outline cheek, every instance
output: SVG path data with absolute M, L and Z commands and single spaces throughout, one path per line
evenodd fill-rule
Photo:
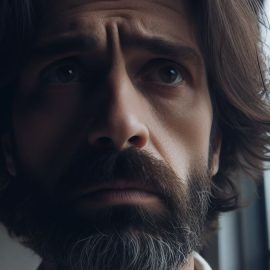
M 210 100 L 207 95 L 201 97 L 196 99 L 191 99 L 192 102 L 181 103 L 181 101 L 172 101 L 169 106 L 163 106 L 160 104 L 159 108 L 162 108 L 161 113 L 159 115 L 158 119 L 162 121 L 162 130 L 157 133 L 162 134 L 159 144 L 161 149 L 160 151 L 165 158 L 167 162 L 169 162 L 177 174 L 185 179 L 189 171 L 195 167 L 198 162 L 208 165 L 209 141 L 211 129 L 212 117 L 212 109 Z
M 58 95 L 48 95 L 46 98 L 46 105 L 45 103 L 38 107 L 33 109 L 25 108 L 26 104 L 15 104 L 16 110 L 13 116 L 15 141 L 16 141 L 19 158 L 27 167 L 38 167 L 47 160 L 54 151 L 54 149 L 58 147 L 60 142 L 63 141 L 68 131 L 75 123 L 79 113 L 80 103 L 79 97 L 70 92 L 61 93 L 61 91 L 58 91 Z

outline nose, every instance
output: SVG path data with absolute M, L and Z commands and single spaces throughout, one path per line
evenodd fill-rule
M 147 116 L 145 102 L 143 96 L 133 85 L 124 67 L 119 62 L 115 68 L 111 71 L 101 89 L 107 97 L 99 107 L 100 111 L 93 129 L 89 133 L 88 140 L 91 145 L 100 148 L 112 148 L 120 150 L 130 147 L 143 148 L 147 143 L 149 139 L 149 131 L 147 125 Z

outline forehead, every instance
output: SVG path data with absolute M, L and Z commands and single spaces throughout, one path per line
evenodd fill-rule
M 65 12 L 83 8 L 84 11 L 95 10 L 105 10 L 110 11 L 123 10 L 121 11 L 130 10 L 128 11 L 141 10 L 150 11 L 153 13 L 163 10 L 168 10 L 173 11 L 179 14 L 185 15 L 187 8 L 187 3 L 183 0 L 139 0 L 135 1 L 125 0 L 106 0 L 108 1 L 100 0 L 57 0 L 59 1 L 47 0 L 47 6 L 51 12 Z
M 116 25 L 119 31 L 119 35 L 126 36 L 137 35 L 155 36 L 168 39 L 175 41 L 181 41 L 187 45 L 196 45 L 196 43 L 193 26 L 185 4 L 183 0 L 139 0 L 135 1 L 125 0 L 96 1 L 90 0 L 59 0 L 57 1 L 48 1 L 47 11 L 42 21 L 38 39 L 40 41 L 50 39 L 56 37 L 68 35 L 88 34 L 101 43 L 106 43 L 106 32 L 112 25 Z

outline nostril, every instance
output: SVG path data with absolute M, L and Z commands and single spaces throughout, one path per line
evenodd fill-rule
M 114 144 L 112 139 L 108 137 L 101 137 L 99 138 L 98 138 L 96 142 L 97 146 L 110 147 L 112 147 Z
M 132 136 L 129 140 L 128 139 L 129 143 L 135 146 L 140 145 L 141 144 L 141 140 L 140 136 Z

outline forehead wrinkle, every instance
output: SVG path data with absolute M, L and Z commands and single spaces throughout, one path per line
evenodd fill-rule
M 107 46 L 106 51 L 107 49 L 107 54 L 109 57 L 109 63 L 111 63 L 111 65 L 118 64 L 120 64 L 119 61 L 122 57 L 123 52 L 122 51 L 120 38 L 119 31 L 119 27 L 117 23 L 115 22 L 113 23 L 107 23 L 105 26 L 106 32 Z
M 38 36 L 38 40 L 55 39 L 58 37 L 73 36 L 80 36 L 78 35 L 84 36 L 89 35 L 92 39 L 96 41 L 96 44 L 100 43 L 100 42 L 106 35 L 106 27 L 103 26 L 106 25 L 106 19 L 113 19 L 114 21 L 119 23 L 125 20 L 130 22 L 132 19 L 132 15 L 126 14 L 124 12 L 116 15 L 110 14 L 100 16 L 94 15 L 94 11 L 84 11 L 79 17 L 75 15 L 69 17 L 66 21 L 60 18 L 56 24 L 56 20 L 42 28 Z M 93 20 L 88 18 L 95 18 Z M 43 21 L 44 25 L 47 23 Z
M 177 1 L 165 1 L 150 0 L 148 1 L 144 0 L 128 1 L 96 1 L 82 0 L 78 3 L 77 1 L 71 1 L 67 1 L 63 4 L 56 5 L 55 3 L 49 6 L 51 7 L 46 11 L 50 14 L 49 18 L 55 15 L 54 20 L 49 20 L 49 24 L 55 27 L 55 21 L 61 21 L 62 17 L 60 13 L 64 13 L 64 17 L 70 17 L 78 11 L 80 12 L 80 17 L 83 18 L 82 13 L 88 13 L 86 17 L 93 14 L 97 18 L 94 13 L 98 14 L 99 19 L 104 19 L 108 17 L 113 17 L 117 11 L 117 16 L 122 18 L 129 19 L 140 18 L 142 14 L 150 10 L 152 14 L 152 12 L 160 15 L 161 20 L 163 9 L 168 9 L 176 15 L 182 17 L 188 21 L 187 10 L 185 2 L 181 0 Z M 81 26 L 79 23 L 78 26 L 74 23 L 69 24 L 70 30 L 75 29 Z
M 173 24 L 178 25 L 183 23 L 188 26 L 188 20 L 185 15 L 185 8 L 182 0 L 177 1 L 175 0 L 170 1 L 156 0 L 143 1 L 139 0 L 133 1 L 97 1 L 81 0 L 79 3 L 74 0 L 65 0 L 65 2 L 60 0 L 60 4 L 52 4 L 52 12 L 48 9 L 50 16 L 48 16 L 49 20 L 45 21 L 43 25 L 47 33 L 76 32 L 80 31 L 87 32 L 94 32 L 98 31 L 97 35 L 101 35 L 106 33 L 101 29 L 103 23 L 110 19 L 126 25 L 126 28 L 130 27 L 132 32 L 133 29 L 143 31 L 159 33 L 160 30 L 162 30 L 181 37 L 181 35 L 172 29 L 163 29 L 166 22 L 162 23 L 162 21 L 166 21 L 168 17 L 167 11 L 164 12 L 164 8 L 168 9 L 175 14 L 170 19 Z M 149 21 L 149 15 L 153 16 L 153 19 Z M 54 16 L 54 19 L 49 19 Z
M 110 25 L 114 25 L 117 29 L 121 42 L 128 44 L 130 40 L 150 39 L 154 39 L 167 40 L 175 43 L 186 44 L 192 47 L 196 47 L 192 43 L 180 38 L 180 35 L 176 38 L 168 33 L 162 33 L 162 31 L 157 32 L 155 29 L 149 29 L 148 25 L 144 21 L 140 19 L 134 19 L 127 21 L 123 18 L 116 16 L 117 17 L 110 16 L 114 19 L 113 23 L 109 22 L 104 23 L 101 27 L 96 23 L 93 24 L 91 21 L 87 21 L 77 20 L 76 18 L 68 23 L 68 29 L 59 30 L 51 35 L 43 35 L 41 34 L 36 45 L 49 43 L 54 40 L 58 40 L 71 37 L 81 37 L 85 39 L 85 43 L 87 40 L 91 41 L 90 44 L 95 44 L 96 47 L 103 47 L 100 45 L 107 42 L 108 33 L 112 30 L 109 31 Z
M 130 10 L 127 8 L 122 6 L 128 4 L 132 9 L 133 10 L 137 8 L 141 8 L 142 6 L 155 4 L 155 5 L 181 13 L 181 15 L 184 15 L 187 10 L 186 9 L 188 5 L 187 6 L 186 0 L 139 0 L 135 1 L 125 0 L 109 0 L 105 1 L 99 0 L 65 0 L 65 3 L 64 8 L 74 9 L 79 8 L 83 6 L 99 7 L 103 9 L 108 11 L 117 9 L 118 10 L 123 10 L 125 9 Z M 49 7 L 51 7 L 55 6 L 55 1 L 50 1 Z M 103 8 L 109 3 L 112 7 L 105 9 Z M 58 0 L 59 3 L 62 0 Z M 61 6 L 61 4 L 57 6 Z M 178 7 L 180 8 L 175 8 Z

